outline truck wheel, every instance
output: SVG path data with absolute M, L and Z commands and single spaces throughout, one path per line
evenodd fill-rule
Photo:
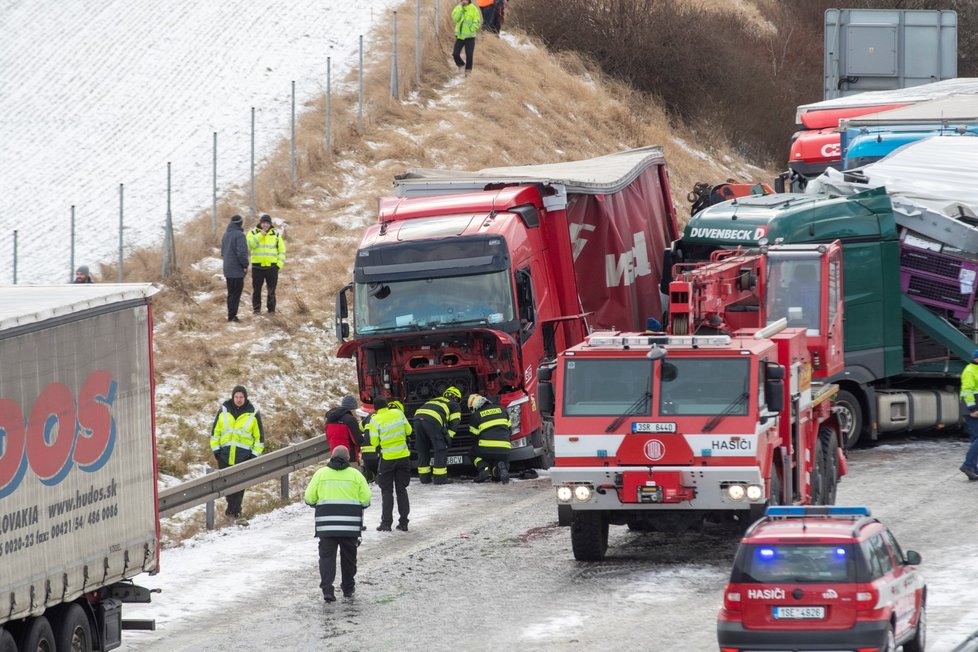
M 857 398 L 851 393 L 841 389 L 836 396 L 835 404 L 837 417 L 843 434 L 843 444 L 845 450 L 853 448 L 858 442 L 862 434 L 864 424 L 862 407 Z
M 816 438 L 814 443 L 813 460 L 813 465 L 810 478 L 810 485 L 809 489 L 810 495 L 810 504 L 815 505 L 821 505 L 826 504 L 823 502 L 824 468 L 824 452 L 822 442 L 820 438 Z
M 782 497 L 783 485 L 780 472 L 776 466 L 772 464 L 771 471 L 771 476 L 769 486 L 769 495 L 767 505 L 775 505 L 775 506 L 784 504 L 784 501 Z
M 93 646 L 91 627 L 83 608 L 74 602 L 66 607 L 53 622 L 55 640 L 58 652 L 64 651 L 77 652 L 92 652 Z
M 56 648 L 52 629 L 47 619 L 43 616 L 39 616 L 31 619 L 24 627 L 18 647 L 21 652 L 55 652 Z
M 17 652 L 17 648 L 15 640 L 11 633 L 4 629 L 0 629 L 0 652 Z
M 838 482 L 838 440 L 835 433 L 831 428 L 822 426 L 819 430 L 819 440 L 821 444 L 823 456 L 822 471 L 822 488 L 821 492 L 822 504 L 829 505 L 835 505 Z
M 554 424 L 552 421 L 544 420 L 541 427 L 542 450 L 541 454 L 536 461 L 536 468 L 549 469 L 554 465 L 555 450 L 554 435 Z
M 579 561 L 600 561 L 604 558 L 607 548 L 609 525 L 601 513 L 597 512 L 576 512 L 571 527 L 572 547 L 575 559 Z

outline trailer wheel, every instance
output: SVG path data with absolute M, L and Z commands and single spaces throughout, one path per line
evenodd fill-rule
M 537 459 L 537 468 L 546 469 L 550 469 L 554 464 L 555 453 L 554 432 L 554 425 L 553 421 L 543 420 L 541 428 L 542 450 L 541 454 Z
M 93 648 L 91 625 L 81 605 L 74 603 L 67 606 L 54 621 L 54 634 L 58 652 L 66 651 L 75 652 L 91 652 Z
M 813 460 L 813 465 L 810 478 L 810 504 L 815 505 L 823 505 L 824 469 L 824 447 L 820 438 L 816 438 L 814 443 Z
M 823 456 L 822 471 L 822 488 L 821 492 L 822 504 L 829 505 L 835 505 L 838 482 L 838 440 L 835 433 L 831 428 L 822 426 L 819 430 L 819 440 L 821 444 Z
M 572 547 L 575 559 L 579 561 L 600 561 L 604 558 L 607 548 L 609 529 L 609 524 L 600 512 L 576 512 L 571 527 Z
M 0 629 L 0 652 L 17 652 L 17 647 L 14 638 L 10 632 L 4 629 Z
M 856 446 L 862 434 L 864 423 L 862 406 L 856 396 L 845 390 L 839 390 L 835 400 L 836 413 L 843 436 L 844 449 L 848 450 Z
M 29 620 L 29 622 L 24 626 L 18 648 L 22 652 L 55 652 L 56 649 L 53 632 L 48 620 L 43 616 L 39 616 Z

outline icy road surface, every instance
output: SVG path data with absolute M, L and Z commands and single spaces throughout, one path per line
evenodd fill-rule
M 160 575 L 143 578 L 142 585 L 164 589 L 149 606 L 127 606 L 123 616 L 157 618 L 156 632 L 126 632 L 124 650 L 487 650 L 491 649 L 616 651 L 626 649 L 677 652 L 716 650 L 714 621 L 737 541 L 721 535 L 632 533 L 623 527 L 612 527 L 608 559 L 602 563 L 574 562 L 567 528 L 558 528 L 549 478 L 498 485 L 410 486 L 413 513 L 410 532 L 377 533 L 380 497 L 376 489 L 360 554 L 357 595 L 327 606 L 321 599 L 311 510 L 299 504 L 253 521 L 250 528 L 232 528 L 209 534 L 181 549 L 164 551 Z M 978 552 L 973 504 L 978 498 L 978 483 L 969 483 L 957 469 L 964 452 L 963 439 L 901 440 L 850 453 L 850 474 L 840 486 L 839 504 L 865 504 L 892 528 L 904 548 L 920 551 L 929 588 L 929 651 L 947 652 L 978 628 Z

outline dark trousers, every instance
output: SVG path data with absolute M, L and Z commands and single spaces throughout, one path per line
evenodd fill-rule
M 237 316 L 240 300 L 244 285 L 244 278 L 226 278 L 227 292 L 227 315 L 229 320 Z
M 472 454 L 474 463 L 478 471 L 486 470 L 492 472 L 492 476 L 498 478 L 497 464 L 503 464 L 508 471 L 509 449 L 495 449 L 476 446 L 473 450 Z
M 453 51 L 453 59 L 458 67 L 464 66 L 466 70 L 471 70 L 473 66 L 473 61 L 475 42 L 475 37 L 466 39 L 456 39 Z M 467 59 L 463 60 L 460 55 L 464 47 Z
M 498 34 L 501 28 L 499 11 L 496 2 L 491 5 L 481 8 L 483 28 L 487 31 Z
M 227 508 L 225 513 L 229 516 L 236 518 L 241 516 L 243 498 L 244 494 L 243 490 L 226 495 Z M 227 455 L 217 456 L 218 468 L 223 469 L 231 466 L 227 461 Z
M 362 472 L 368 482 L 369 483 L 374 481 L 377 476 L 379 464 L 379 455 L 376 453 L 362 453 Z
M 274 313 L 276 305 L 276 295 L 275 293 L 278 279 L 279 269 L 275 264 L 269 267 L 255 266 L 252 267 L 252 307 L 255 312 L 259 312 L 261 308 L 261 294 L 263 284 L 267 283 L 267 291 L 266 308 L 269 313 Z
M 340 555 L 341 579 L 341 588 L 345 593 L 353 590 L 355 586 L 355 577 L 357 570 L 357 551 L 358 541 L 356 537 L 319 537 L 319 567 L 321 579 L 320 585 L 324 595 L 334 596 L 334 583 L 336 572 L 336 555 L 338 547 Z
M 978 441 L 978 418 L 971 417 L 969 412 L 964 418 L 966 429 L 969 435 L 970 440 L 970 444 L 965 456 L 964 465 L 973 471 L 978 471 Z
M 447 474 L 447 444 L 442 425 L 423 417 L 418 417 L 414 423 L 414 433 L 417 439 L 418 469 L 420 482 L 425 483 L 430 482 L 432 475 L 443 476 Z
M 404 526 L 408 524 L 410 508 L 407 488 L 410 481 L 410 456 L 394 460 L 380 459 L 377 482 L 381 490 L 382 496 L 382 508 L 381 525 L 390 527 L 393 522 L 393 508 L 395 493 L 399 518 L 399 524 Z

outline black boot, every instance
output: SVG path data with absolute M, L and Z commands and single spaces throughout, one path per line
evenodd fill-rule
M 452 480 L 448 477 L 443 475 L 438 475 L 440 476 L 435 476 L 433 480 L 433 484 L 440 485 L 451 484 Z
M 491 476 L 490 469 L 487 467 L 479 471 L 477 476 L 474 480 L 475 483 L 483 483 L 489 480 Z
M 508 484 L 509 482 L 508 462 L 502 461 L 497 463 L 497 468 L 499 479 L 502 484 Z

